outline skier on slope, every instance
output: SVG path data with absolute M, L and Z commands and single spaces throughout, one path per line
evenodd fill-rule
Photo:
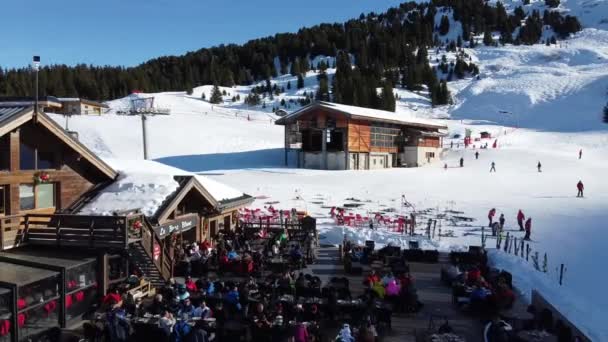
M 537 165 L 538 172 L 542 172 L 541 168 L 542 166 L 540 160 Z
M 577 197 L 584 197 L 583 194 L 584 186 L 581 180 L 579 180 L 579 182 L 577 184 L 578 194 L 577 192 Z
M 503 213 L 502 212 L 499 218 L 500 226 L 501 230 L 504 229 L 505 219 L 505 217 Z
M 579 160 L 583 158 L 582 157 L 583 152 L 581 148 L 579 151 Z
M 475 155 L 476 160 L 477 160 L 479 156 L 479 152 L 477 151 L 476 150 Z
M 532 219 L 530 216 L 526 221 L 525 224 L 525 235 L 524 240 L 530 240 L 531 229 Z
M 495 163 L 496 162 L 492 161 L 491 164 L 490 172 L 496 172 Z
M 464 160 L 461 156 L 460 161 L 460 167 L 463 167 L 464 165 Z
M 524 225 L 523 225 L 525 218 L 525 216 L 521 209 L 518 211 L 517 218 L 518 226 L 520 227 L 520 231 L 523 231 L 524 229 Z
M 489 226 L 490 227 L 491 227 L 493 222 L 493 217 L 494 217 L 496 213 L 496 209 L 494 208 L 493 208 L 488 212 Z

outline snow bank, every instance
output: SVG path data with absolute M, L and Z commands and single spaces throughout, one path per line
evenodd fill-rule
M 549 278 L 546 274 L 536 270 L 532 265 L 521 258 L 496 250 L 492 249 L 488 251 L 489 257 L 490 265 L 496 268 L 506 270 L 512 274 L 514 286 L 522 293 L 528 302 L 531 302 L 531 296 L 532 290 L 536 290 L 541 293 L 554 306 L 593 341 L 608 341 L 608 328 L 605 324 L 606 318 L 606 312 L 598 307 L 588 298 L 584 298 L 582 293 L 573 291 L 565 287 L 559 285 L 555 279 Z M 599 296 L 603 295 L 603 293 L 595 293 L 591 295 Z M 586 281 L 596 281 L 591 278 Z

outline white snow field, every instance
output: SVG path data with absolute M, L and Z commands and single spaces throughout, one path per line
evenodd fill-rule
M 514 271 L 516 285 L 523 290 L 538 288 L 594 341 L 608 341 L 608 299 L 603 292 L 608 276 L 603 267 L 608 256 L 606 223 L 608 219 L 608 125 L 602 123 L 602 108 L 608 101 L 608 31 L 602 30 L 602 16 L 606 16 L 604 1 L 564 1 L 572 12 L 587 12 L 583 19 L 592 26 L 551 48 L 544 45 L 465 49 L 481 70 L 480 80 L 466 79 L 448 83 L 455 98 L 452 106 L 432 108 L 424 92 L 414 93 L 399 88 L 398 112 L 420 118 L 444 118 L 438 122 L 447 124 L 451 135 L 471 129 L 475 135 L 488 130 L 498 141 L 498 149 L 481 149 L 479 160 L 475 160 L 473 150 L 460 147 L 445 152 L 440 163 L 420 168 L 367 171 L 322 171 L 287 168 L 283 166 L 283 127 L 274 125 L 270 108 L 284 98 L 288 100 L 316 89 L 316 73 L 307 74 L 305 89 L 295 90 L 296 78 L 287 75 L 271 80 L 283 87 L 291 81 L 292 89 L 268 102 L 266 108 L 248 108 L 241 102 L 234 103 L 228 100 L 237 93 L 244 99 L 252 87 L 226 88 L 225 103 L 213 106 L 199 99 L 203 91 L 210 95 L 211 86 L 197 87 L 191 96 L 183 92 L 152 94 L 159 106 L 171 108 L 171 115 L 151 117 L 147 122 L 150 157 L 158 161 L 191 172 L 199 173 L 257 197 L 254 207 L 272 206 L 283 209 L 297 207 L 317 216 L 324 243 L 339 244 L 345 234 L 361 242 L 369 238 L 381 245 L 391 243 L 406 246 L 409 238 L 395 232 L 338 226 L 329 215 L 329 207 L 353 203 L 363 205 L 352 211 L 364 216 L 380 210 L 406 214 L 411 209 L 400 206 L 403 194 L 419 211 L 440 212 L 457 211 L 476 220 L 467 224 L 442 220 L 440 224 L 445 236 L 430 241 L 420 236 L 414 237 L 424 245 L 442 250 L 459 249 L 480 242 L 480 227 L 487 224 L 487 211 L 493 207 L 506 216 L 508 229 L 514 228 L 517 209 L 533 218 L 532 249 L 548 256 L 548 274 L 538 272 L 519 259 L 496 252 L 491 253 L 494 264 Z M 103 116 L 81 116 L 69 118 L 69 128 L 78 132 L 81 141 L 105 158 L 142 159 L 141 120 L 137 117 L 111 114 Z M 563 262 L 567 268 L 563 286 L 557 285 L 556 269 Z M 109 102 L 115 111 L 128 106 L 127 98 Z M 585 185 L 585 198 L 576 198 L 576 184 L 581 179 Z M 61 125 L 66 124 L 63 115 L 52 115 Z M 496 163 L 497 173 L 488 173 L 491 161 Z M 457 167 L 459 158 L 464 157 L 464 168 Z M 539 173 L 535 166 L 540 160 L 543 170 Z M 299 107 L 291 103 L 289 113 Z M 577 158 L 581 148 L 584 157 Z M 511 231 L 519 238 L 522 233 Z

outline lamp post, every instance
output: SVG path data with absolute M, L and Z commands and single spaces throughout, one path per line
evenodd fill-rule
M 34 110 L 34 114 L 35 116 L 38 112 L 38 107 L 39 87 L 39 77 L 38 77 L 40 65 L 40 56 L 33 56 L 33 60 L 32 62 L 33 68 L 35 72 L 35 87 Z

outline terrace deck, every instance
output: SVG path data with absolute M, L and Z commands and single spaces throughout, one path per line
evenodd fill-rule
M 456 308 L 452 303 L 451 289 L 440 282 L 440 270 L 443 264 L 448 262 L 447 255 L 440 255 L 439 262 L 434 264 L 418 263 L 410 263 L 410 272 L 415 280 L 418 296 L 424 307 L 417 313 L 412 314 L 394 313 L 392 321 L 392 330 L 382 341 L 416 341 L 416 332 L 427 331 L 431 315 L 447 317 L 450 325 L 456 334 L 465 337 L 467 342 L 483 342 L 482 332 L 484 328 L 478 318 L 469 316 Z M 324 283 L 331 277 L 346 277 L 349 281 L 352 295 L 356 296 L 362 293 L 364 289 L 362 284 L 363 276 L 349 275 L 345 273 L 338 257 L 338 249 L 333 247 L 320 247 L 316 264 L 310 265 L 306 271 L 320 277 Z M 435 321 L 436 328 L 444 321 Z M 364 268 L 364 275 L 370 268 Z

